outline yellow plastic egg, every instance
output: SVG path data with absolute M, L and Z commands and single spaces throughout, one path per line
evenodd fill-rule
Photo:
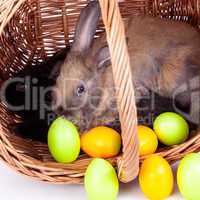
M 141 189 L 145 195 L 145 196 L 151 200 L 162 200 L 166 198 L 171 195 L 172 191 L 173 191 L 174 181 L 172 170 L 170 166 L 166 160 L 160 156 L 156 155 L 152 155 L 144 161 L 141 167 L 140 173 L 139 176 L 139 182 Z
M 81 149 L 87 154 L 92 157 L 99 158 L 109 158 L 115 156 L 120 152 L 121 146 L 121 137 L 119 133 L 113 129 L 103 126 L 98 126 L 100 127 L 96 127 L 85 133 L 81 135 Z
M 138 127 L 138 131 L 139 147 L 139 152 L 141 156 L 146 155 L 152 154 L 156 152 L 158 145 L 158 139 L 156 135 L 152 129 L 146 126 L 140 125 Z

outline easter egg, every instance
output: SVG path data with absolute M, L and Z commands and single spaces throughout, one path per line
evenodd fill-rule
M 189 133 L 189 127 L 186 121 L 183 117 L 178 114 L 171 112 L 167 112 L 161 114 L 155 119 L 153 127 L 156 134 L 160 142 L 168 146 L 177 145 L 182 143 L 187 140 Z
M 196 153 L 193 153 L 186 156 L 186 157 L 182 159 L 178 168 L 177 175 L 177 180 L 179 189 L 184 198 L 188 200 L 200 200 L 200 154 Z
M 112 165 L 107 161 L 98 157 L 91 162 L 86 171 L 84 180 L 85 188 L 89 200 L 116 200 L 118 194 L 119 188 L 119 183 L 116 172 Z
M 138 131 L 139 147 L 139 152 L 141 156 L 146 155 L 153 154 L 157 150 L 158 144 L 158 140 L 156 135 L 152 129 L 146 126 L 140 125 L 138 127 Z
M 80 151 L 80 138 L 77 129 L 71 122 L 67 120 L 62 117 L 59 117 L 52 123 L 49 129 L 48 134 L 48 144 L 49 150 L 54 159 L 58 162 L 63 163 L 69 163 L 75 161 L 79 155 Z
M 119 133 L 113 129 L 107 127 L 101 126 L 97 127 L 96 127 L 85 133 L 81 135 L 81 149 L 87 154 L 92 157 L 107 158 L 115 156 L 120 152 L 121 146 L 121 137 Z
M 172 170 L 170 166 L 166 160 L 160 156 L 156 155 L 151 155 L 150 157 L 145 160 L 144 161 L 141 167 L 139 175 L 139 182 L 141 189 L 147 198 L 154 200 L 162 200 L 166 198 L 171 194 L 173 190 L 174 182 Z

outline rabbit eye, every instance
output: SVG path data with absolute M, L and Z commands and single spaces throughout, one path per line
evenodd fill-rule
M 84 85 L 79 85 L 81 86 L 78 86 L 77 90 L 76 94 L 77 92 L 77 96 L 81 96 L 85 91 L 85 89 Z

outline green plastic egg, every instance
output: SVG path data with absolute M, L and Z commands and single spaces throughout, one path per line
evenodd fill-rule
M 74 125 L 74 124 L 62 117 L 59 117 L 52 123 L 49 129 L 48 134 L 48 146 L 51 154 L 56 161 L 62 163 L 69 163 L 75 161 L 79 155 L 80 151 L 80 138 L 77 129 Z
M 190 200 L 200 200 L 200 154 L 196 153 L 193 153 L 186 156 L 186 157 L 182 159 L 178 168 L 177 177 L 178 186 L 181 193 L 184 197 L 185 199 Z
M 86 171 L 84 182 L 85 183 L 85 187 L 87 194 L 89 200 L 116 200 L 118 194 L 119 188 L 119 183 L 116 172 L 112 165 L 107 161 L 103 159 L 97 158 L 92 161 L 88 167 Z
M 153 127 L 156 134 L 157 135 L 160 142 L 168 146 L 177 145 L 182 143 L 187 140 L 189 133 L 189 127 L 186 121 L 183 117 L 178 114 L 171 112 L 166 112 L 161 114 L 155 119 Z

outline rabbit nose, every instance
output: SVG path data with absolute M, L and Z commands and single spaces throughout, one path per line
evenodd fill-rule
M 62 115 L 64 114 L 64 108 L 61 106 L 59 106 L 56 111 L 57 114 Z

